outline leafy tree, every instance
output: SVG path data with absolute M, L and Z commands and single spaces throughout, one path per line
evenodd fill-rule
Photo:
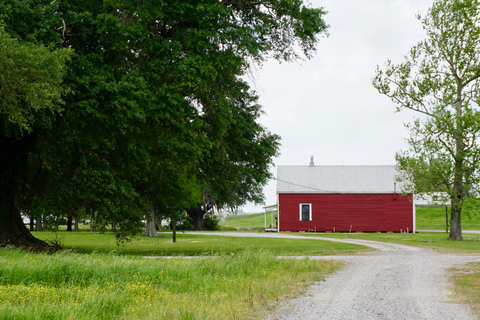
M 211 149 L 202 155 L 198 174 L 201 183 L 203 195 L 203 201 L 188 209 L 189 216 L 193 219 L 196 231 L 204 229 L 203 216 L 215 207 L 219 208 L 228 207 L 233 208 L 241 205 L 248 201 L 253 201 L 259 203 L 263 202 L 262 186 L 266 184 L 271 177 L 269 170 L 273 157 L 277 155 L 279 143 L 279 137 L 269 132 L 259 124 L 257 120 L 261 112 L 260 106 L 256 103 L 256 96 L 240 96 L 232 100 L 238 102 L 226 110 L 226 115 L 223 117 L 216 113 L 216 117 L 212 117 L 216 123 L 206 125 L 207 136 L 213 136 Z
M 40 44 L 28 42 L 21 42 L 9 35 L 2 24 L 0 24 L 0 87 L 0 234 L 0 244 L 18 244 L 28 246 L 43 246 L 43 242 L 33 237 L 24 225 L 20 215 L 20 204 L 21 192 L 23 183 L 28 177 L 29 154 L 35 146 L 41 127 L 48 127 L 52 124 L 48 119 L 53 113 L 61 110 L 61 96 L 65 89 L 62 84 L 63 77 L 65 73 L 65 64 L 69 54 L 68 49 L 52 50 Z
M 140 8 L 122 7 L 122 13 L 136 34 L 149 35 L 134 42 L 132 50 L 139 53 L 143 75 L 149 84 L 155 85 L 157 91 L 168 92 L 159 103 L 173 104 L 179 112 L 178 119 L 185 114 L 199 136 L 189 138 L 199 148 L 182 153 L 196 158 L 196 178 L 203 194 L 203 199 L 190 207 L 188 213 L 193 218 L 196 229 L 203 229 L 203 215 L 214 206 L 239 205 L 249 200 L 261 200 L 261 187 L 270 177 L 268 170 L 272 157 L 277 153 L 278 137 L 269 133 L 256 123 L 260 110 L 254 95 L 240 78 L 248 67 L 247 62 L 251 59 L 262 62 L 270 52 L 277 59 L 292 60 L 300 56 L 294 50 L 293 42 L 298 41 L 307 57 L 314 48 L 317 34 L 325 30 L 326 26 L 321 17 L 324 12 L 320 9 L 307 9 L 298 1 L 263 1 L 255 3 L 247 3 L 207 1 L 195 2 L 177 2 L 166 7 L 158 6 L 156 2 L 144 2 Z M 180 156 L 177 161 L 184 162 L 191 160 Z
M 253 60 L 259 63 L 271 57 L 290 61 L 313 53 L 320 34 L 327 28 L 322 18 L 325 12 L 321 9 L 306 8 L 299 0 L 267 0 L 254 2 L 206 0 L 194 1 L 129 0 L 123 1 L 64 0 L 60 1 L 26 0 L 5 0 L 0 5 L 0 13 L 4 18 L 6 31 L 24 44 L 52 48 L 48 52 L 65 54 L 72 51 L 67 73 L 62 69 L 54 73 L 60 81 L 44 92 L 64 94 L 38 104 L 46 110 L 54 110 L 62 99 L 66 103 L 60 112 L 35 112 L 28 148 L 16 148 L 1 164 L 6 167 L 21 157 L 23 165 L 15 169 L 15 179 L 0 181 L 2 187 L 15 182 L 19 204 L 13 215 L 18 215 L 21 207 L 27 212 L 52 212 L 65 215 L 82 209 L 94 216 L 97 224 L 118 223 L 117 238 L 122 241 L 138 233 L 148 209 L 154 207 L 161 215 L 174 218 L 186 209 L 202 202 L 204 197 L 212 195 L 215 205 L 235 204 L 250 198 L 260 197 L 260 187 L 268 177 L 268 166 L 278 147 L 278 137 L 269 133 L 256 122 L 260 111 L 255 95 L 241 78 Z M 62 91 L 61 79 L 69 91 Z M 49 77 L 43 77 L 42 82 L 49 83 Z M 29 179 L 17 178 L 28 173 Z
M 478 138 L 480 134 L 480 2 L 476 0 L 437 0 L 424 19 L 419 16 L 428 37 L 412 48 L 404 63 L 396 64 L 388 60 L 384 70 L 378 68 L 373 84 L 379 92 L 391 98 L 397 105 L 397 111 L 408 109 L 418 112 L 422 115 L 407 127 L 412 131 L 409 141 L 410 150 L 397 153 L 396 159 L 406 181 L 411 181 L 410 189 L 416 193 L 425 193 L 438 197 L 445 193 L 451 202 L 451 222 L 450 239 L 462 240 L 461 221 L 462 207 L 465 199 L 479 192 L 479 170 L 480 150 Z

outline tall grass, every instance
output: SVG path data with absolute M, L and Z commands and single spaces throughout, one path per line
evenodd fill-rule
M 247 250 L 239 254 L 221 255 L 196 259 L 151 259 L 113 254 L 76 254 L 69 251 L 52 255 L 28 253 L 12 249 L 5 249 L 0 252 L 0 319 L 241 319 L 258 317 L 276 301 L 295 295 L 307 285 L 339 267 L 336 262 L 287 259 L 278 259 L 269 253 Z

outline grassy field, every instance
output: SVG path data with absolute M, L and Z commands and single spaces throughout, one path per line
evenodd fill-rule
M 352 245 L 315 240 L 268 239 L 256 238 L 234 238 L 211 235 L 207 236 L 178 232 L 177 243 L 172 243 L 171 233 L 163 233 L 157 238 L 140 237 L 122 246 L 117 246 L 112 233 L 70 232 L 61 231 L 55 234 L 50 232 L 34 232 L 35 236 L 45 240 L 61 242 L 67 250 L 56 254 L 33 254 L 10 249 L 0 250 L 0 319 L 258 319 L 279 301 L 291 298 L 302 292 L 312 282 L 341 267 L 340 263 L 325 261 L 278 259 L 278 255 L 306 255 L 349 254 L 369 249 Z M 447 253 L 480 254 L 480 235 L 464 235 L 465 241 L 448 241 L 446 233 L 431 233 L 403 234 L 396 233 L 314 234 L 305 233 L 301 235 L 378 240 L 432 248 Z M 468 303 L 480 313 L 480 264 L 471 264 L 456 270 L 452 279 L 453 291 L 458 293 L 458 301 Z M 263 228 L 263 214 L 227 218 L 227 226 Z M 443 217 L 441 212 L 420 213 L 420 228 L 431 229 L 442 229 L 441 223 L 435 222 Z M 179 256 L 173 259 L 149 258 L 144 256 Z M 185 259 L 180 256 L 204 256 L 196 259 Z
M 178 233 L 177 243 L 172 243 L 171 233 L 158 238 L 140 237 L 122 246 L 117 246 L 112 233 L 69 232 L 61 231 L 55 234 L 50 232 L 34 232 L 35 236 L 44 240 L 62 242 L 67 250 L 53 254 L 35 254 L 17 250 L 5 249 L 0 251 L 0 319 L 258 319 L 279 301 L 295 297 L 314 281 L 341 267 L 339 262 L 289 259 L 278 259 L 277 255 L 349 254 L 366 248 L 351 245 L 333 244 L 313 239 L 301 241 L 286 239 L 231 238 Z M 175 258 L 143 257 L 147 256 L 180 256 Z M 186 260 L 184 255 L 195 255 L 200 257 Z
M 226 254 L 237 254 L 247 250 L 262 251 L 277 255 L 315 255 L 338 254 L 349 254 L 361 250 L 369 250 L 366 248 L 348 244 L 324 242 L 312 239 L 300 241 L 289 239 L 274 239 L 242 237 L 207 236 L 181 232 L 177 233 L 177 243 L 172 243 L 172 233 L 162 233 L 160 238 L 140 237 L 122 246 L 117 246 L 115 239 L 111 233 L 104 234 L 87 232 L 60 232 L 56 233 L 48 232 L 33 232 L 34 236 L 47 241 L 60 241 L 64 248 L 74 250 L 79 253 L 108 252 L 114 251 L 118 254 L 123 254 L 147 256 L 208 256 Z
M 327 261 L 280 259 L 268 252 L 247 250 L 237 254 L 227 254 L 197 259 L 149 259 L 136 256 L 122 256 L 112 253 L 78 254 L 66 251 L 54 254 L 33 254 L 18 250 L 6 249 L 0 251 L 0 319 L 231 319 L 259 318 L 278 301 L 298 295 L 307 285 L 340 267 L 338 263 Z
M 258 214 L 253 214 L 237 216 L 228 216 L 222 226 L 229 227 L 239 227 L 244 228 L 246 227 L 253 228 L 256 230 L 263 229 L 265 225 L 265 213 L 256 213 Z M 272 214 L 270 211 L 267 215 L 267 228 L 272 224 Z M 273 214 L 273 224 L 275 227 L 275 219 L 276 211 Z
M 445 207 L 417 207 L 416 212 L 416 225 L 417 229 L 445 230 L 446 224 L 446 211 Z M 480 230 L 480 217 L 473 217 L 466 215 L 462 217 L 462 230 Z M 450 218 L 450 208 L 448 212 Z

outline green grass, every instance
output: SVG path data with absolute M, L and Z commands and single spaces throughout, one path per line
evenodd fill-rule
M 341 266 L 337 263 L 324 261 L 277 259 L 278 255 L 305 255 L 348 254 L 367 249 L 353 245 L 315 240 L 273 239 L 242 237 L 207 236 L 181 232 L 177 234 L 177 243 L 172 243 L 171 233 L 163 233 L 161 238 L 140 237 L 122 246 L 117 246 L 112 233 L 71 232 L 59 231 L 56 236 L 70 251 L 51 255 L 35 254 L 7 249 L 0 252 L 0 319 L 251 319 L 259 318 L 278 301 L 296 296 L 308 285 Z M 422 233 L 415 234 L 383 233 L 328 234 L 322 233 L 304 235 L 343 238 L 353 238 L 384 241 L 431 248 L 442 252 L 480 254 L 480 235 L 464 235 L 466 241 L 448 241 L 445 233 Z M 472 264 L 466 269 L 457 270 L 452 280 L 461 300 L 472 305 L 473 309 L 480 310 L 479 284 L 480 274 L 480 264 Z M 143 258 L 148 255 L 161 256 L 181 256 L 185 255 L 208 256 L 200 259 L 173 259 Z M 54 240 L 56 235 L 50 232 L 34 232 L 35 237 Z M 264 217 L 261 213 L 255 217 L 239 217 L 238 220 L 254 221 Z M 425 221 L 432 220 L 433 215 L 429 214 Z
M 446 211 L 445 207 L 416 207 L 416 225 L 417 229 L 444 230 L 446 226 Z M 462 230 L 480 230 L 480 218 L 472 214 L 465 213 L 462 217 Z M 450 217 L 450 207 L 448 210 L 449 219 Z
M 162 233 L 160 238 L 138 237 L 131 242 L 123 245 L 117 246 L 114 236 L 108 232 L 104 234 L 87 232 L 60 232 L 56 233 L 48 232 L 33 232 L 34 236 L 44 240 L 53 240 L 57 237 L 66 249 L 71 249 L 83 253 L 115 251 L 120 254 L 160 256 L 172 256 L 185 255 L 190 256 L 240 253 L 246 250 L 263 251 L 276 255 L 316 255 L 339 254 L 348 254 L 362 250 L 368 250 L 367 248 L 355 245 L 312 240 L 277 239 L 269 238 L 235 237 L 197 235 L 193 233 L 177 233 L 177 243 L 172 243 L 172 233 Z
M 477 263 L 470 263 L 464 266 L 450 270 L 450 271 L 454 273 L 450 280 L 453 287 L 451 291 L 455 292 L 456 302 L 470 305 L 475 312 L 480 316 L 480 263 L 476 262 Z
M 229 216 L 226 218 L 226 222 L 222 222 L 222 226 L 246 228 L 247 227 L 258 229 L 263 229 L 265 225 L 265 213 L 256 213 L 258 214 L 253 214 L 237 216 Z M 267 228 L 272 224 L 272 213 L 268 211 L 267 216 Z M 275 220 L 276 210 L 273 213 L 273 226 L 275 226 Z
M 140 237 L 122 246 L 117 246 L 112 233 L 69 232 L 61 231 L 56 233 L 46 232 L 34 232 L 35 236 L 42 239 L 60 241 L 70 250 L 51 255 L 26 253 L 21 251 L 6 249 L 0 252 L 0 319 L 252 319 L 259 318 L 279 301 L 297 296 L 308 285 L 340 267 L 338 262 L 289 259 L 278 259 L 277 255 L 349 254 L 366 248 L 352 245 L 338 244 L 315 240 L 270 239 L 215 236 L 177 233 L 177 243 L 172 243 L 171 233 L 163 234 L 163 238 Z M 204 255 L 200 259 L 181 259 L 144 258 L 145 255 Z
M 445 230 L 446 224 L 446 217 L 445 213 L 446 213 L 445 207 L 416 207 L 416 225 L 417 229 L 443 230 Z
M 238 254 L 226 254 L 200 259 L 148 259 L 136 256 L 121 256 L 110 253 L 79 254 L 68 252 L 52 254 L 34 254 L 18 250 L 5 249 L 0 251 L 0 319 L 7 319 L 235 319 L 258 318 L 277 301 L 293 297 L 314 281 L 339 268 L 340 264 L 330 261 L 279 259 L 270 253 L 262 251 L 244 250 Z
M 314 237 L 328 237 L 344 239 L 359 239 L 379 241 L 395 243 L 422 247 L 434 249 L 440 252 L 451 253 L 480 254 L 480 235 L 470 234 L 463 234 L 464 241 L 456 241 L 448 239 L 448 234 L 444 232 L 420 232 L 415 234 L 409 233 L 353 233 L 349 235 L 348 233 L 306 233 L 304 234 Z

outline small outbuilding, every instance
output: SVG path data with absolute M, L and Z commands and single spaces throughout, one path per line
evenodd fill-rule
M 395 166 L 391 165 L 377 166 L 320 166 L 314 165 L 313 160 L 309 166 L 278 166 L 277 176 L 278 216 L 278 231 L 351 232 L 415 232 L 415 208 L 412 194 L 401 195 L 402 184 L 395 181 L 398 172 Z

